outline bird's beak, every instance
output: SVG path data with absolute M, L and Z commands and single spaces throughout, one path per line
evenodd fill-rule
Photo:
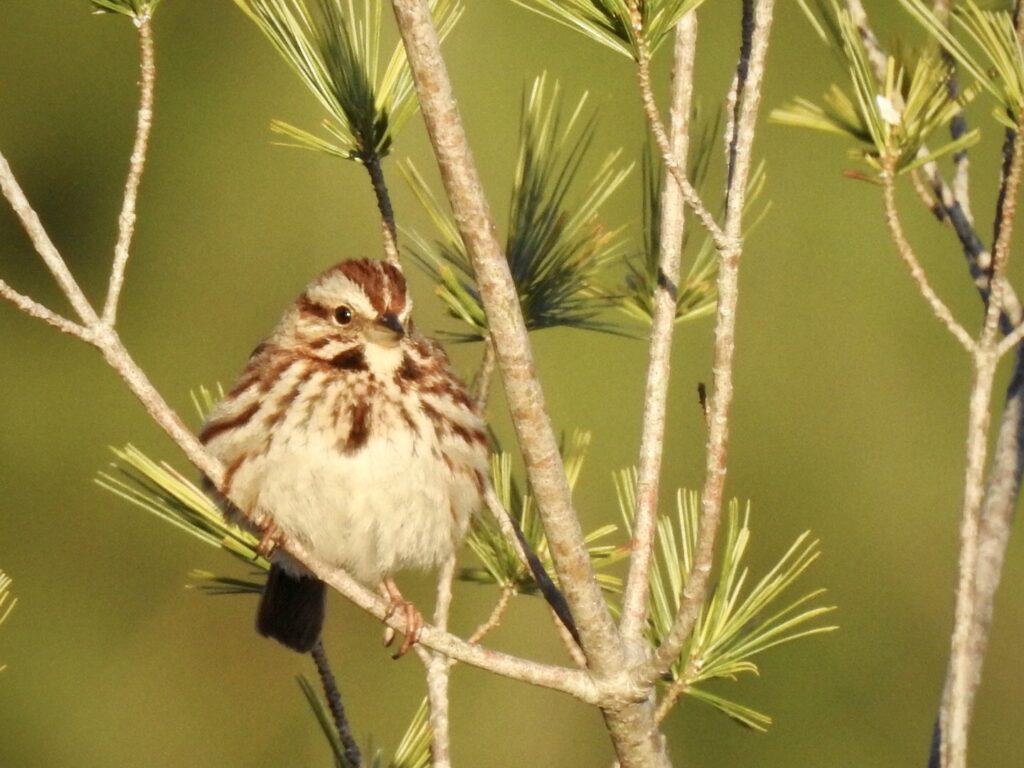
M 405 334 L 405 330 L 397 316 L 393 313 L 386 313 L 379 318 L 376 325 L 378 332 L 373 335 L 377 336 L 380 343 L 386 343 L 396 344 Z

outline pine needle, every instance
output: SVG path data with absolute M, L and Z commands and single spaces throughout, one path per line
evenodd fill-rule
M 847 11 L 843 10 L 838 13 L 838 25 L 843 42 L 843 50 L 853 86 L 852 96 L 834 84 L 824 96 L 822 105 L 800 98 L 771 113 L 771 119 L 781 124 L 838 134 L 853 140 L 856 146 L 855 155 L 875 171 L 880 173 L 889 158 L 898 173 L 906 173 L 938 158 L 967 148 L 979 140 L 981 134 L 976 128 L 955 140 L 947 141 L 924 152 L 923 148 L 936 132 L 946 127 L 976 93 L 976 88 L 966 88 L 958 99 L 950 99 L 948 83 L 952 72 L 935 50 L 921 56 L 914 63 L 898 61 L 894 56 L 888 57 L 884 80 L 878 81 L 868 61 L 863 42 Z M 967 71 L 976 76 L 980 71 L 965 65 Z M 907 6 L 920 0 L 899 0 Z
M 594 117 L 584 120 L 585 94 L 570 111 L 563 108 L 563 95 L 557 82 L 549 88 L 544 74 L 536 79 L 524 98 L 518 158 L 511 197 L 506 253 L 528 330 L 564 326 L 611 332 L 616 328 L 595 318 L 606 302 L 594 283 L 601 266 L 621 252 L 620 230 L 607 230 L 599 221 L 599 211 L 627 177 L 631 167 L 618 168 L 620 152 L 610 153 L 587 182 L 580 179 L 581 169 L 594 136 Z M 448 211 L 434 197 L 422 177 L 410 163 L 402 167 L 407 180 L 436 227 L 438 238 L 432 241 L 410 232 L 414 256 L 437 283 L 437 292 L 447 306 L 450 314 L 470 327 L 468 331 L 451 334 L 459 340 L 479 340 L 487 334 L 486 318 L 472 278 L 472 269 L 459 233 Z
M 93 13 L 101 14 L 106 13 L 115 13 L 128 16 L 136 20 L 147 19 L 151 17 L 160 0 L 90 0 L 93 8 Z
M 635 60 L 639 60 L 638 38 L 630 17 L 628 0 L 512 0 L 518 5 L 580 33 L 601 45 Z M 646 0 L 640 3 L 643 34 L 652 53 L 671 34 L 677 22 L 687 13 L 698 8 L 704 0 Z
M 671 667 L 672 684 L 683 682 L 686 694 L 707 702 L 747 727 L 763 730 L 772 722 L 768 716 L 695 685 L 718 680 L 735 681 L 741 674 L 760 672 L 752 658 L 773 647 L 806 637 L 833 631 L 837 627 L 818 625 L 817 620 L 835 607 L 806 605 L 823 595 L 824 590 L 813 590 L 779 608 L 779 601 L 819 555 L 818 543 L 805 532 L 758 582 L 748 589 L 749 571 L 743 561 L 751 539 L 749 504 L 741 518 L 737 500 L 731 501 L 729 506 L 718 580 L 695 625 L 692 636 L 680 657 Z M 679 608 L 679 599 L 694 562 L 699 525 L 700 497 L 695 491 L 678 491 L 676 516 L 663 516 L 658 520 L 657 550 L 650 576 L 650 613 L 646 634 L 653 644 L 660 644 L 669 631 Z M 628 530 L 635 514 L 635 470 L 628 470 L 614 476 L 620 507 Z
M 308 149 L 361 162 L 382 158 L 390 152 L 395 136 L 416 107 L 412 78 L 402 44 L 397 45 L 384 65 L 381 58 L 382 0 L 265 0 L 235 0 L 236 4 L 252 19 L 329 115 L 322 125 L 330 138 L 324 138 L 280 120 L 272 122 L 272 130 L 286 138 L 284 145 Z M 439 34 L 443 40 L 451 31 L 464 10 L 461 0 L 432 0 L 431 7 Z

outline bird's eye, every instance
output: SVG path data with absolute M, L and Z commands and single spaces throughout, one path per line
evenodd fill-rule
M 353 317 L 352 309 L 345 305 L 340 305 L 334 311 L 334 320 L 340 325 L 347 325 L 352 321 Z

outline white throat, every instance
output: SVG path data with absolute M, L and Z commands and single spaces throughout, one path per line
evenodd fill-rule
M 364 346 L 364 353 L 367 366 L 374 376 L 383 379 L 390 378 L 401 367 L 404 353 L 401 345 L 386 346 L 370 342 Z

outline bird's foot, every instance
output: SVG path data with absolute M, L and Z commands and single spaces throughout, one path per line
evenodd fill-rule
M 257 554 L 266 559 L 269 559 L 273 552 L 285 542 L 287 537 L 283 530 L 276 525 L 268 516 L 260 521 L 259 525 L 262 532 L 262 536 L 256 550 Z
M 404 598 L 393 580 L 389 578 L 384 580 L 383 585 L 384 591 L 389 601 L 388 609 L 384 617 L 386 621 L 400 611 L 404 614 L 406 626 L 402 644 L 392 658 L 397 659 L 405 655 L 418 641 L 424 622 L 422 615 L 415 605 Z M 389 626 L 384 632 L 384 643 L 387 647 L 394 641 L 395 631 Z

